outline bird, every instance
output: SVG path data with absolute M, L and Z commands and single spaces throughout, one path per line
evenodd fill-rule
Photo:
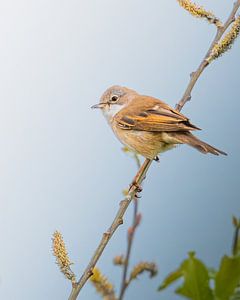
M 158 155 L 177 146 L 179 144 L 186 144 L 196 149 L 204 154 L 210 153 L 214 155 L 226 155 L 228 154 L 202 141 L 192 134 L 191 131 L 202 130 L 191 123 L 187 117 L 164 102 L 154 97 L 142 95 L 130 88 L 114 85 L 106 90 L 101 97 L 99 103 L 91 107 L 100 109 L 116 136 L 124 146 L 150 160 L 159 160 Z

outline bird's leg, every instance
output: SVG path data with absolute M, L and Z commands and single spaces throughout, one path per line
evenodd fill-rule
M 142 191 L 142 187 L 140 185 L 144 179 L 145 179 L 146 175 L 146 173 L 151 163 L 151 161 L 150 159 L 146 159 L 143 164 L 138 171 L 131 184 L 129 188 L 129 191 L 134 190 L 135 194 L 140 193 Z M 140 181 L 141 183 L 139 183 Z

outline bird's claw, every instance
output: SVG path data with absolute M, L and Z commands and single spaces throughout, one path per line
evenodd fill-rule
M 133 182 L 130 186 L 129 190 L 132 190 L 130 189 L 135 188 L 136 192 L 137 193 L 141 193 L 142 191 L 142 187 L 135 182 Z

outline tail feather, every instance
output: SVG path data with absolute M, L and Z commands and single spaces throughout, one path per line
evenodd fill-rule
M 192 147 L 205 154 L 210 153 L 214 155 L 220 155 L 218 154 L 226 155 L 228 154 L 224 152 L 202 141 L 189 132 L 185 132 L 181 133 L 177 132 L 178 133 L 172 133 L 172 136 L 178 140 L 180 142 L 178 143 L 183 143 L 187 144 Z

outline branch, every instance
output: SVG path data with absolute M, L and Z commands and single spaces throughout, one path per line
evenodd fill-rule
M 133 199 L 136 195 L 139 189 L 139 187 L 144 179 L 149 168 L 152 162 L 150 159 L 146 159 L 134 178 L 131 185 L 127 195 L 126 195 L 125 199 L 120 202 L 120 206 L 118 211 L 109 229 L 104 233 L 102 238 L 96 250 L 83 274 L 80 279 L 77 283 L 72 285 L 72 290 L 68 300 L 73 300 L 77 299 L 78 294 L 88 279 L 91 277 L 93 269 L 96 264 L 109 241 L 116 230 L 123 222 L 123 217 L 129 205 Z
M 233 22 L 234 22 L 236 13 L 240 6 L 240 0 L 239 0 L 234 3 L 233 8 L 227 20 L 222 27 L 217 27 L 217 32 L 214 39 L 209 48 L 203 60 L 195 72 L 191 73 L 190 78 L 190 80 L 186 90 L 181 99 L 176 106 L 177 111 L 181 111 L 186 102 L 191 100 L 191 93 L 198 79 L 204 70 L 209 64 L 209 63 L 208 59 L 215 45 L 220 41 L 222 37 L 225 32 Z
M 68 300 L 76 300 L 80 291 L 87 281 L 92 275 L 93 269 L 96 264 L 101 256 L 106 246 L 116 230 L 123 222 L 123 217 L 129 205 L 136 195 L 138 191 L 139 187 L 142 183 L 151 164 L 153 160 L 146 159 L 141 167 L 137 173 L 127 194 L 124 200 L 120 202 L 120 207 L 109 229 L 104 233 L 102 238 L 90 261 L 83 274 L 77 283 L 72 283 L 72 290 Z M 198 79 L 204 70 L 209 64 L 208 58 L 214 46 L 218 43 L 225 32 L 235 19 L 236 12 L 240 6 L 240 0 L 235 2 L 232 10 L 229 17 L 223 26 L 217 29 L 216 35 L 208 51 L 203 60 L 196 71 L 192 73 L 190 81 L 182 98 L 176 106 L 176 110 L 180 111 L 186 103 L 188 101 L 191 99 L 191 93 Z

